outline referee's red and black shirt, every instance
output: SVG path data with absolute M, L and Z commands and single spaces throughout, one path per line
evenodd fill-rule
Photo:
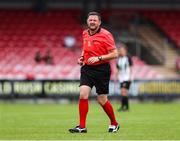
M 84 57 L 84 61 L 88 66 L 88 62 L 87 62 L 90 57 L 97 57 L 99 56 L 108 54 L 109 51 L 114 49 L 116 48 L 114 40 L 112 34 L 110 32 L 103 28 L 99 28 L 99 29 L 95 34 L 91 35 L 89 33 L 88 29 L 83 31 L 83 45 Z M 107 63 L 110 61 L 104 61 L 102 60 L 90 65 L 97 65 Z

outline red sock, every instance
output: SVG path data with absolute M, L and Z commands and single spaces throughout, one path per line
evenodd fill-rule
M 88 99 L 80 99 L 79 102 L 79 110 L 80 122 L 80 126 L 81 128 L 85 128 L 86 126 L 86 118 L 88 111 Z
M 103 106 L 102 106 L 104 110 L 108 116 L 111 121 L 111 125 L 115 125 L 116 126 L 118 124 L 115 118 L 115 117 L 112 105 L 111 104 L 108 100 Z

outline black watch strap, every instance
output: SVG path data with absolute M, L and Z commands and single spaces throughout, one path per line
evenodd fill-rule
M 98 56 L 99 61 L 103 60 L 102 59 L 102 56 Z

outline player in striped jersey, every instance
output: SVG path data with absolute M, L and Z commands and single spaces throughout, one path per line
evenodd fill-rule
M 119 57 L 117 63 L 117 75 L 116 75 L 119 81 L 120 85 L 121 101 L 121 107 L 117 110 L 120 111 L 125 111 L 129 110 L 129 104 L 128 95 L 128 91 L 130 87 L 132 77 L 131 73 L 132 75 L 132 61 L 130 57 L 130 56 L 127 55 L 127 47 L 126 49 L 125 45 L 121 45 L 121 47 L 119 49 Z

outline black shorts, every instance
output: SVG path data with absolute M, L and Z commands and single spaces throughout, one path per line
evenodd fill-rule
M 91 89 L 94 85 L 96 89 L 96 93 L 100 95 L 101 94 L 107 94 L 109 93 L 109 89 L 110 73 L 111 73 L 110 68 L 110 66 L 107 62 L 106 64 L 96 65 L 95 66 L 85 65 L 81 67 L 81 73 L 80 82 L 80 86 L 85 85 L 89 86 Z
M 128 90 L 129 90 L 131 82 L 132 81 L 124 81 L 120 83 L 120 88 L 124 88 Z

